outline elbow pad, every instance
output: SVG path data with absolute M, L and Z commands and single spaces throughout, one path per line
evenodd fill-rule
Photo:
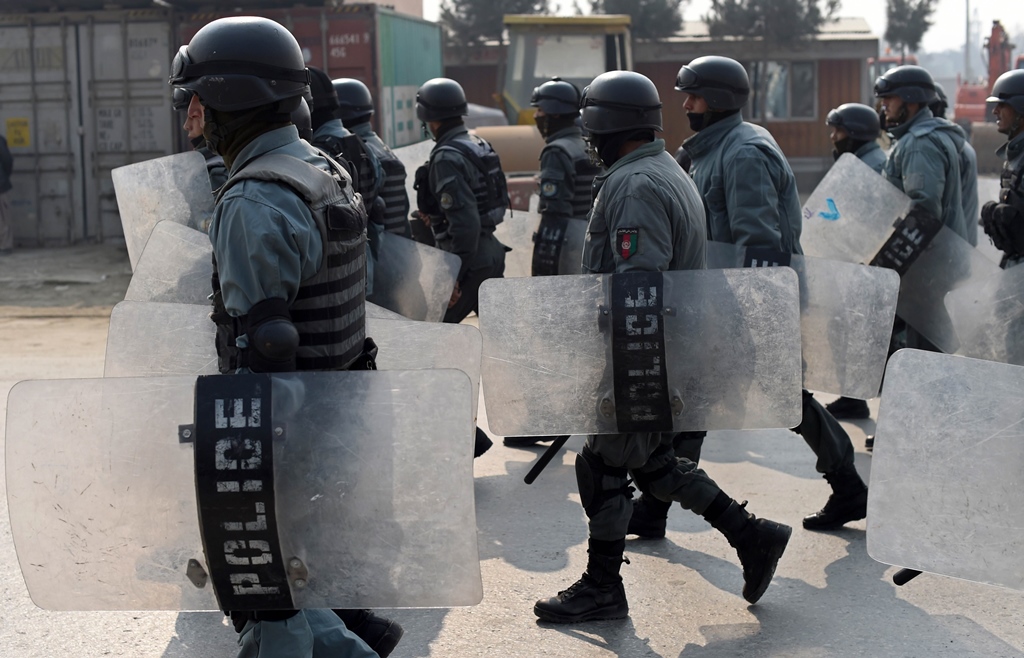
M 246 316 L 244 325 L 248 339 L 248 345 L 245 351 L 248 363 L 248 368 L 254 372 L 281 372 L 294 371 L 296 367 L 296 355 L 300 341 L 298 330 L 291 321 L 286 300 L 274 298 L 265 300 L 254 305 Z

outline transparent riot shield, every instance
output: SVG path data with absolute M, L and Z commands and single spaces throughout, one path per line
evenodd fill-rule
M 513 250 L 506 253 L 504 277 L 531 277 L 532 262 L 535 243 L 534 238 L 538 232 L 541 221 L 540 215 L 534 212 L 506 210 L 504 221 L 497 226 L 494 234 L 496 239 Z
M 787 268 L 703 271 L 494 279 L 483 283 L 480 293 L 480 327 L 483 337 L 482 381 L 490 429 L 501 435 L 554 435 L 632 431 L 661 431 L 794 426 L 799 423 L 801 398 L 799 295 L 796 274 Z M 658 399 L 638 400 L 649 392 Z
M 976 285 L 964 286 L 950 292 L 945 296 L 945 306 L 959 342 L 957 353 L 967 357 L 1024 366 L 1024 267 L 1011 267 Z
M 391 233 L 382 233 L 374 270 L 373 293 L 367 300 L 412 320 L 439 322 L 443 319 L 456 282 L 462 261 L 458 256 Z
M 204 158 L 200 153 L 193 151 L 154 159 L 112 169 L 111 174 L 131 265 L 134 270 L 152 231 L 158 222 L 166 220 L 205 232 L 214 210 L 214 198 Z
M 414 187 L 416 170 L 427 162 L 435 144 L 433 140 L 427 139 L 417 143 L 393 149 L 394 155 L 400 159 L 407 173 L 406 182 L 407 191 L 413 210 L 416 210 L 416 191 Z
M 482 599 L 473 498 L 472 455 L 466 440 L 470 419 L 470 382 L 464 373 L 451 370 L 375 372 L 334 372 L 196 377 L 125 378 L 20 382 L 9 393 L 6 439 L 7 492 L 13 538 L 30 596 L 38 606 L 53 610 L 186 610 L 470 606 Z
M 908 197 L 852 154 L 843 154 L 835 163 L 807 200 L 803 208 L 803 225 L 800 241 L 805 255 L 853 263 L 869 263 L 892 232 L 894 221 L 908 213 L 911 203 Z
M 939 232 L 902 276 L 897 312 L 900 317 L 943 352 L 952 353 L 958 349 L 958 338 L 944 303 L 945 294 L 963 287 L 976 285 L 999 274 L 1001 269 L 965 240 L 944 225 Z
M 210 319 L 210 305 L 136 302 L 126 302 L 115 305 L 110 318 L 104 368 L 104 377 L 140 377 L 178 375 L 206 375 L 218 373 L 214 323 Z M 473 395 L 473 416 L 475 420 L 480 377 L 481 333 L 471 325 L 415 322 L 403 319 L 381 319 L 369 316 L 366 323 L 366 333 L 378 345 L 377 368 L 381 370 L 458 369 L 470 376 Z
M 796 271 L 800 285 L 800 321 L 804 388 L 861 399 L 877 397 L 886 362 L 900 285 L 899 275 L 893 270 L 804 256 L 786 254 L 787 265 Z M 734 245 L 710 241 L 707 246 L 707 265 L 709 269 L 745 267 L 772 259 L 759 258 L 757 251 Z
M 155 226 L 135 267 L 124 299 L 130 301 L 143 301 L 199 304 L 206 303 L 211 292 L 212 262 L 212 248 L 208 234 L 171 221 L 162 221 Z
M 873 559 L 885 563 L 1024 591 L 1024 505 L 1019 504 L 1024 478 L 1024 446 L 1020 429 L 1024 422 L 1024 367 L 914 350 L 902 350 L 889 359 L 876 431 L 867 514 L 867 550 Z
M 584 245 L 586 240 L 588 221 L 581 219 L 572 219 L 567 224 L 565 236 L 559 258 L 559 274 L 566 274 L 575 275 L 581 272 Z

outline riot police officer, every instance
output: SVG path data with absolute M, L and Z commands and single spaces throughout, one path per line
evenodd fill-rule
M 410 205 L 405 183 L 407 174 L 403 163 L 374 131 L 370 122 L 375 110 L 370 91 L 361 81 L 351 78 L 339 78 L 332 81 L 339 103 L 337 114 L 344 127 L 359 137 L 368 151 L 379 162 L 383 178 L 381 182 L 379 194 L 383 207 L 381 220 L 385 231 L 407 237 L 411 236 L 408 218 Z
M 852 153 L 875 171 L 881 174 L 885 161 L 885 155 L 877 141 L 880 134 L 880 121 L 877 112 L 869 106 L 857 103 L 846 103 L 830 111 L 827 116 L 826 125 L 831 127 L 830 138 L 833 144 L 833 153 L 835 160 L 844 153 Z
M 653 82 L 636 72 L 615 71 L 599 75 L 583 93 L 582 118 L 592 152 L 608 169 L 595 179 L 595 198 L 590 214 L 582 267 L 584 273 L 704 269 L 706 237 L 702 204 L 694 184 L 665 150 L 665 142 L 654 135 L 662 129 L 661 102 Z M 589 520 L 588 565 L 581 579 L 554 597 L 538 601 L 533 610 L 542 621 L 565 623 L 626 617 L 628 606 L 620 573 L 630 512 L 627 475 L 660 497 L 677 501 L 709 521 L 737 550 L 744 574 L 743 597 L 751 603 L 757 602 L 767 588 L 792 532 L 788 526 L 756 518 L 728 496 L 694 463 L 674 456 L 669 433 L 590 435 L 575 463 L 581 501 Z
M 885 178 L 911 198 L 913 205 L 929 213 L 966 240 L 970 239 L 963 213 L 960 154 L 953 136 L 956 126 L 933 121 L 934 116 L 929 105 L 937 99 L 934 82 L 928 71 L 919 66 L 905 65 L 891 69 L 876 80 L 873 93 L 879 98 L 887 121 L 887 128 L 896 142 L 888 155 L 883 172 Z
M 579 116 L 579 90 L 571 83 L 556 77 L 534 89 L 531 99 L 531 106 L 536 108 L 534 120 L 546 144 L 540 155 L 540 179 L 539 183 L 541 223 L 533 255 L 532 272 L 533 276 L 558 274 L 559 253 L 569 219 L 585 220 L 591 204 L 593 179 L 602 169 L 593 164 L 587 153 L 581 129 L 576 123 Z
M 503 276 L 506 249 L 494 236 L 495 226 L 502 221 L 509 202 L 506 183 L 499 157 L 485 140 L 469 133 L 462 118 L 469 112 L 462 86 L 449 78 L 434 78 L 423 84 L 416 94 L 416 114 L 436 142 L 428 161 L 417 174 L 418 188 L 417 204 L 420 214 L 428 218 L 437 246 L 461 257 L 461 267 L 444 322 L 458 323 L 478 307 L 478 288 L 485 279 Z
M 182 127 L 186 134 L 194 150 L 198 152 L 204 156 L 212 190 L 215 191 L 220 188 L 227 179 L 227 170 L 223 157 L 210 149 L 203 134 L 204 122 L 202 114 L 199 110 L 192 107 L 191 100 L 194 94 L 188 90 L 181 88 L 174 88 L 172 98 L 172 104 L 175 110 L 185 112 L 186 118 Z
M 983 228 L 997 247 L 1005 253 L 1000 266 L 1005 268 L 1014 266 L 1024 261 L 1024 70 L 1019 69 L 1002 74 L 997 80 L 987 101 L 996 105 L 993 110 L 999 132 L 1007 135 L 1007 142 L 999 147 L 997 154 L 1005 157 L 1000 182 L 999 201 L 987 201 L 981 212 Z
M 365 211 L 347 173 L 300 139 L 289 117 L 308 91 L 309 77 L 298 42 L 284 27 L 266 18 L 233 17 L 216 20 L 199 30 L 188 45 L 180 49 L 172 64 L 171 85 L 191 92 L 190 109 L 204 116 L 204 134 L 210 147 L 224 158 L 230 176 L 220 189 L 209 233 L 214 255 L 213 298 L 220 372 L 277 372 L 297 370 L 334 370 L 372 367 L 372 342 L 365 339 Z M 240 637 L 240 656 L 338 656 L 367 657 L 389 654 L 403 634 L 400 627 L 367 611 L 291 610 L 261 610 L 230 614 Z M 351 632 L 341 621 L 347 616 Z
M 787 254 L 800 254 L 801 210 L 793 173 L 783 153 L 766 129 L 743 121 L 741 112 L 749 97 L 749 79 L 743 66 L 730 58 L 705 55 L 680 68 L 675 89 L 686 94 L 683 106 L 695 134 L 683 143 L 692 160 L 691 174 L 705 201 L 710 239 L 749 247 L 759 247 Z M 829 412 L 805 389 L 801 424 L 792 430 L 801 435 L 817 457 L 816 468 L 831 486 L 832 492 L 824 507 L 803 519 L 803 528 L 813 530 L 830 530 L 866 516 L 867 490 L 854 465 L 854 449 L 847 433 Z
M 979 213 L 977 155 L 966 133 L 962 128 L 946 119 L 946 112 L 948 108 L 948 99 L 941 83 L 935 82 L 936 99 L 928 106 L 935 118 L 947 131 L 956 144 L 960 156 L 961 196 L 965 223 L 969 242 L 976 247 L 979 221 Z

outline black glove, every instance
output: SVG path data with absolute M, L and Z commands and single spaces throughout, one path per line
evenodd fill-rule
M 1015 210 L 1010 206 L 993 201 L 989 201 L 984 204 L 981 211 L 981 220 L 982 227 L 985 232 L 990 238 L 995 247 L 1001 251 L 1010 252 L 1012 248 L 1012 242 L 1006 232 L 1004 223 L 1007 216 L 1005 212 L 1001 212 L 1004 207 L 1011 211 Z
M 993 211 L 993 222 L 1007 244 L 1003 251 L 1011 255 L 1024 254 L 1024 216 L 1017 207 L 1006 204 L 998 204 Z

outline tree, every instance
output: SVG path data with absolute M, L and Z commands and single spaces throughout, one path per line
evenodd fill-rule
M 899 50 L 902 60 L 907 51 L 916 52 L 919 48 L 924 35 L 932 24 L 931 18 L 938 0 L 887 0 L 887 25 L 884 37 L 892 46 Z
M 685 0 L 593 0 L 592 5 L 592 12 L 598 14 L 627 14 L 631 16 L 631 31 L 634 38 L 647 39 L 660 39 L 676 34 L 682 26 L 681 10 Z
M 465 48 L 490 39 L 501 40 L 504 29 L 502 17 L 506 14 L 533 14 L 544 13 L 548 8 L 548 0 L 444 0 L 440 14 L 440 21 L 447 31 L 450 40 L 456 47 Z
M 703 17 L 712 37 L 735 36 L 760 37 L 768 44 L 794 43 L 817 33 L 825 22 L 832 19 L 839 8 L 840 0 L 712 0 L 711 12 Z

